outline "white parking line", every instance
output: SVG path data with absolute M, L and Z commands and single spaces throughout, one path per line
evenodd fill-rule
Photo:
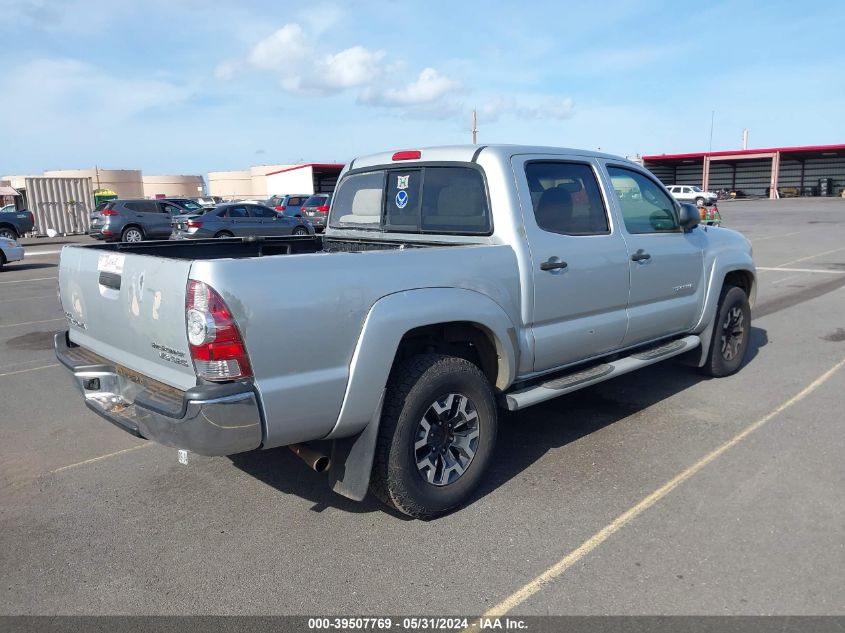
M 794 268 L 770 267 L 758 267 L 757 270 L 764 272 L 786 272 L 809 273 L 834 274 L 845 274 L 845 270 L 832 270 L 816 269 Z
M 41 295 L 33 297 L 25 297 L 10 299 L 0 299 L 0 303 L 4 303 L 24 301 L 33 300 L 41 300 L 50 298 L 57 299 L 56 293 L 48 295 Z
M 843 251 L 845 247 L 841 247 L 839 248 L 796 259 L 776 266 L 776 268 L 782 268 L 798 262 L 804 261 L 825 255 Z
M 37 324 L 44 323 L 60 321 L 64 321 L 66 319 L 63 317 L 59 318 L 34 321 L 16 323 L 12 324 L 6 324 L 0 325 L 0 328 L 4 328 L 15 327 L 25 325 Z
M 814 229 L 805 229 L 798 231 L 782 234 L 777 234 L 756 238 L 751 239 L 752 243 L 770 239 L 781 238 L 787 237 L 807 232 Z
M 37 251 L 25 251 L 25 257 L 35 257 L 39 256 L 52 255 L 61 253 L 61 249 L 57 250 Z
M 4 373 L 0 373 L 0 377 L 10 376 L 12 375 L 30 372 L 48 368 L 57 367 L 60 365 L 57 363 L 52 364 L 31 368 L 13 371 Z
M 35 278 L 18 280 L 8 281 L 0 281 L 0 284 L 11 284 L 31 282 L 37 281 L 50 280 L 54 280 L 58 278 L 55 276 L 51 276 L 53 277 Z

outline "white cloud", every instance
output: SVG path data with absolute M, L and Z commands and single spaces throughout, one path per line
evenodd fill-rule
M 518 98 L 510 97 L 499 97 L 483 104 L 478 110 L 479 118 L 488 121 L 496 121 L 506 116 L 529 120 L 548 119 L 556 119 L 561 120 L 571 118 L 574 114 L 574 101 L 570 98 L 552 98 L 522 97 Z
M 386 52 L 357 45 L 334 52 L 324 52 L 326 38 L 318 38 L 297 23 L 289 23 L 253 46 L 243 59 L 226 60 L 216 67 L 215 76 L 222 80 L 232 80 L 245 73 L 257 71 L 271 72 L 278 76 L 281 87 L 290 92 L 336 93 L 352 89 L 358 90 L 358 103 L 383 106 L 408 107 L 437 102 L 447 94 L 459 88 L 461 84 L 432 68 L 425 68 L 414 81 L 401 88 L 389 87 L 401 82 L 407 66 L 402 60 L 388 60 Z M 330 11 L 327 18 L 331 24 L 338 18 L 338 11 Z
M 393 106 L 409 106 L 433 103 L 449 93 L 458 90 L 461 86 L 460 82 L 451 79 L 441 74 L 433 68 L 424 68 L 417 80 L 400 89 L 390 88 L 381 91 L 373 90 L 367 91 L 361 95 L 359 100 L 363 103 L 374 105 Z

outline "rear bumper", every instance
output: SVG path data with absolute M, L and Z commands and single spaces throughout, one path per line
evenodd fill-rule
M 84 348 L 69 345 L 66 331 L 55 334 L 54 343 L 57 359 L 72 372 L 89 408 L 112 423 L 133 435 L 169 446 L 188 450 L 203 455 L 229 455 L 259 448 L 262 442 L 262 426 L 258 401 L 252 385 L 247 382 L 201 385 L 183 392 L 116 365 Z
M 20 246 L 11 247 L 5 248 L 3 250 L 4 255 L 7 262 L 14 262 L 19 261 L 24 259 L 24 247 Z

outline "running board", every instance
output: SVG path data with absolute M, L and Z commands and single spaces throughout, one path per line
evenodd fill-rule
M 594 366 L 548 380 L 542 383 L 520 390 L 504 394 L 504 404 L 508 410 L 516 411 L 606 380 L 681 354 L 699 346 L 701 341 L 698 335 L 691 335 L 680 339 L 662 343 L 653 347 L 639 350 L 630 356 Z

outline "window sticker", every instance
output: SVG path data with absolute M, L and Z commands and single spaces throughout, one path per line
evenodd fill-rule
M 408 192 L 402 189 L 396 193 L 395 201 L 398 209 L 404 209 L 407 205 L 409 201 L 409 197 Z
M 402 176 L 397 176 L 397 190 L 404 190 L 408 189 L 409 185 L 409 181 L 410 175 L 406 175 Z

